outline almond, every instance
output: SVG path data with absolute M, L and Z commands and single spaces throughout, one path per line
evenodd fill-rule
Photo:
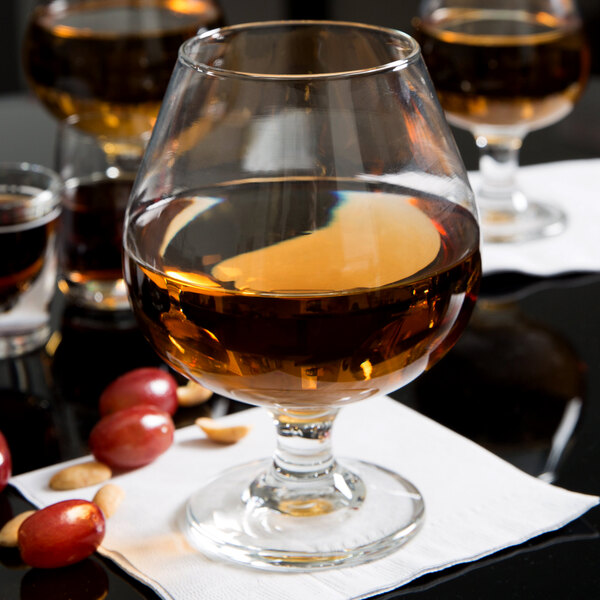
M 222 426 L 217 424 L 213 419 L 207 418 L 199 418 L 195 420 L 195 424 L 201 428 L 210 440 L 220 443 L 227 444 L 235 443 L 247 435 L 252 427 L 244 425 Z
M 112 476 L 112 472 L 109 466 L 99 462 L 92 461 L 84 463 L 81 463 L 64 468 L 53 475 L 50 481 L 50 487 L 55 490 L 72 490 L 97 484 L 107 480 Z
M 110 483 L 101 487 L 94 496 L 93 501 L 102 511 L 106 519 L 110 518 L 117 510 L 125 496 L 124 490 L 115 484 Z
M 205 402 L 212 397 L 213 393 L 212 391 L 195 382 L 191 381 L 186 384 L 187 385 L 177 387 L 177 391 L 178 405 L 185 407 L 194 406 Z
M 18 547 L 18 532 L 21 525 L 27 518 L 36 512 L 35 510 L 28 510 L 17 515 L 8 521 L 0 530 L 0 547 Z

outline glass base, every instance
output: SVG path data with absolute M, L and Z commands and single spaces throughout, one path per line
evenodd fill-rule
M 375 465 L 355 460 L 344 460 L 333 468 L 327 493 L 302 497 L 293 491 L 285 499 L 277 486 L 269 501 L 268 484 L 273 472 L 271 458 L 234 467 L 218 475 L 190 498 L 187 508 L 185 531 L 192 545 L 207 555 L 260 569 L 280 571 L 311 571 L 335 567 L 361 564 L 389 554 L 406 542 L 417 532 L 424 518 L 424 504 L 422 496 L 412 484 L 393 472 Z M 315 489 L 324 487 L 313 483 L 307 485 Z
M 566 215 L 558 208 L 548 204 L 527 200 L 522 210 L 499 208 L 488 205 L 485 200 L 480 200 L 479 205 L 483 238 L 485 242 L 498 243 L 505 243 L 529 241 L 557 235 L 564 231 L 567 223 Z
M 38 327 L 29 331 L 6 333 L 0 336 L 0 359 L 4 359 L 15 358 L 42 347 L 48 340 L 50 336 L 50 328 L 49 324 L 45 323 Z
M 122 310 L 129 310 L 130 306 L 126 284 L 123 279 L 102 281 L 98 280 L 81 283 L 61 279 L 58 284 L 61 291 L 68 299 L 72 303 L 84 307 L 97 310 L 115 311 Z

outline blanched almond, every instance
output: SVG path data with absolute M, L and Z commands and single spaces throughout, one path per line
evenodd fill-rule
M 94 461 L 78 464 L 67 467 L 58 472 L 53 475 L 50 481 L 50 487 L 55 490 L 72 490 L 97 484 L 107 480 L 112 476 L 112 472 L 109 466 L 102 463 Z
M 222 426 L 217 424 L 213 419 L 207 418 L 198 418 L 195 422 L 204 432 L 210 440 L 220 443 L 230 444 L 238 441 L 247 435 L 251 428 L 251 427 L 244 425 Z
M 101 487 L 94 496 L 93 501 L 102 511 L 106 519 L 110 518 L 117 510 L 125 496 L 124 490 L 115 484 L 110 483 Z
M 177 397 L 179 405 L 185 407 L 194 406 L 205 402 L 212 397 L 213 392 L 195 382 L 191 381 L 185 385 L 177 387 Z
M 7 522 L 5 524 L 0 531 L 0 547 L 18 547 L 18 532 L 21 525 L 27 518 L 36 512 L 35 510 L 28 510 L 17 515 Z

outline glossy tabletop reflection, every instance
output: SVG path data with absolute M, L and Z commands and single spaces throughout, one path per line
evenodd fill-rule
M 508 274 L 485 278 L 479 304 L 466 332 L 449 355 L 422 378 L 397 393 L 393 397 L 470 438 L 528 472 L 569 489 L 596 495 L 600 489 L 598 430 L 600 423 L 600 348 L 597 342 L 600 325 L 600 274 L 576 274 L 548 280 Z M 0 421 L 13 453 L 16 474 L 87 453 L 86 438 L 97 417 L 97 399 L 102 388 L 119 373 L 138 366 L 159 363 L 127 313 L 118 318 L 83 313 L 73 308 L 56 307 L 61 330 L 43 350 L 0 364 L 1 386 Z M 385 597 L 453 598 L 506 597 L 591 598 L 600 585 L 597 566 L 600 555 L 600 511 L 598 507 L 562 529 L 471 564 L 461 565 L 417 580 Z M 0 598 L 101 598 L 109 589 L 111 598 L 154 598 L 156 594 L 97 555 L 69 568 L 45 571 L 25 567 L 15 549 L 0 549 Z M 176 424 L 187 425 L 198 415 L 239 410 L 245 407 L 216 396 L 205 406 L 177 411 Z M 10 486 L 0 494 L 0 519 L 1 523 L 30 506 Z

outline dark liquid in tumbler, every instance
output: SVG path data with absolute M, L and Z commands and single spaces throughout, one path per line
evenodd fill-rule
M 16 303 L 20 294 L 27 290 L 36 280 L 41 273 L 45 262 L 49 237 L 55 233 L 57 214 L 55 213 L 24 223 L 5 225 L 0 223 L 0 271 L 0 311 L 8 310 Z M 0 193 L 0 203 L 14 203 L 22 200 L 22 195 Z

